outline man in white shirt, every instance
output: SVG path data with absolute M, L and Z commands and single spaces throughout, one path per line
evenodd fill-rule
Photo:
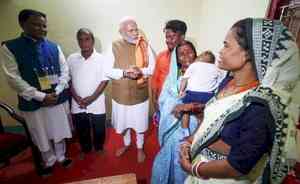
M 145 161 L 145 154 L 143 150 L 144 138 L 144 132 L 148 129 L 149 107 L 148 82 L 148 76 L 151 75 L 154 67 L 154 58 L 153 53 L 148 43 L 139 33 L 136 21 L 130 17 L 126 17 L 121 20 L 119 32 L 123 38 L 113 42 L 108 54 L 108 60 L 112 65 L 110 70 L 108 70 L 108 76 L 113 79 L 112 82 L 112 124 L 118 134 L 122 134 L 123 136 L 124 146 L 116 151 L 116 156 L 120 156 L 124 154 L 131 144 L 131 139 L 130 132 L 132 128 L 136 133 L 137 140 L 136 144 L 138 149 L 137 159 L 139 163 Z M 136 78 L 138 80 L 131 80 Z M 134 71 L 132 76 L 132 70 Z
M 65 157 L 66 147 L 65 142 L 65 138 L 71 138 L 71 132 L 67 114 L 69 109 L 68 100 L 68 94 L 67 90 L 69 78 L 68 68 L 63 54 L 59 46 L 46 38 L 47 30 L 47 19 L 44 13 L 33 10 L 26 9 L 19 12 L 19 23 L 23 31 L 20 37 L 5 42 L 1 48 L 2 66 L 9 85 L 18 93 L 18 107 L 26 121 L 34 142 L 38 147 L 41 152 L 45 168 L 41 174 L 44 175 L 51 174 L 53 165 L 58 161 L 65 167 L 71 166 L 72 160 Z
M 84 154 L 90 152 L 93 146 L 96 152 L 103 153 L 103 146 L 105 139 L 105 119 L 106 121 L 105 98 L 103 92 L 109 80 L 105 77 L 104 68 L 105 58 L 94 49 L 94 42 L 95 42 L 93 33 L 88 28 L 80 28 L 77 33 L 77 38 L 78 44 L 81 50 L 80 52 L 72 54 L 67 59 L 70 70 L 71 82 L 72 106 L 71 110 L 76 129 L 79 135 L 80 144 L 82 153 L 80 158 L 83 158 Z M 93 133 L 91 137 L 91 128 Z

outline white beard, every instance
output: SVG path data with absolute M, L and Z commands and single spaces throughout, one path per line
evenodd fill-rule
M 137 43 L 137 39 L 133 39 L 130 37 L 126 35 L 122 35 L 124 34 L 120 35 L 122 36 L 124 40 L 128 42 L 128 43 L 135 44 Z

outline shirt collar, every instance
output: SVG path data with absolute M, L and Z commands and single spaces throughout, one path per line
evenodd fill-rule
M 21 32 L 21 37 L 33 43 L 37 43 L 42 42 L 46 40 L 46 38 L 43 38 L 38 40 L 34 38 L 33 38 L 24 32 L 22 34 Z
M 92 58 L 93 58 L 96 53 L 97 52 L 95 48 L 93 48 L 93 51 L 91 55 L 86 59 L 82 56 L 81 52 L 79 52 L 80 59 L 81 58 L 85 60 L 88 60 Z

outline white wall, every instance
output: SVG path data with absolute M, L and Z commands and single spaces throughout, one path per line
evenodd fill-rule
M 166 21 L 174 18 L 181 19 L 187 22 L 189 29 L 190 36 L 196 37 L 199 31 L 193 28 L 198 21 L 197 16 L 201 1 L 199 0 L 192 0 L 190 4 L 182 0 L 93 0 L 53 0 L 49 1 L 43 0 L 0 0 L 0 9 L 1 25 L 5 25 L 4 30 L 1 30 L 0 37 L 1 40 L 14 37 L 18 34 L 16 30 L 17 24 L 17 15 L 19 11 L 24 8 L 29 8 L 41 10 L 48 15 L 49 29 L 49 37 L 54 40 L 60 43 L 67 55 L 77 49 L 75 38 L 76 31 L 81 27 L 86 27 L 90 28 L 94 31 L 96 36 L 101 42 L 102 48 L 105 49 L 110 42 L 118 37 L 118 25 L 119 21 L 123 16 L 130 15 L 136 17 L 138 23 L 145 32 L 149 39 L 152 43 L 154 48 L 158 51 L 164 48 L 163 27 Z
M 198 35 L 199 47 L 198 46 L 199 51 L 203 51 L 207 49 L 211 50 L 216 54 L 222 46 L 226 33 L 231 26 L 238 20 L 248 17 L 264 17 L 268 6 L 269 2 L 268 0 L 202 0 L 199 11 L 199 22 L 194 26 L 198 26 L 199 31 Z
M 263 17 L 267 8 L 268 0 L 252 0 L 250 1 L 240 0 L 150 0 L 54 0 L 48 1 L 44 0 L 0 0 L 0 19 L 1 27 L 0 40 L 13 38 L 19 34 L 17 19 L 17 15 L 20 10 L 24 8 L 29 8 L 41 10 L 48 15 L 49 29 L 49 37 L 54 40 L 60 43 L 67 55 L 76 50 L 77 46 L 75 39 L 75 33 L 81 27 L 90 27 L 95 33 L 97 39 L 101 41 L 101 47 L 99 42 L 97 47 L 105 49 L 112 40 L 118 37 L 118 22 L 123 16 L 130 15 L 136 17 L 137 21 L 152 43 L 155 50 L 160 51 L 165 47 L 162 29 L 166 21 L 174 18 L 181 19 L 187 22 L 188 26 L 188 31 L 187 38 L 192 39 L 200 50 L 209 49 L 217 51 L 228 28 L 238 19 L 251 16 L 254 17 Z
M 82 27 L 88 27 L 94 32 L 97 40 L 96 44 L 96 48 L 103 50 L 115 39 L 118 37 L 118 22 L 123 16 L 130 15 L 136 17 L 138 23 L 152 43 L 152 45 L 157 52 L 165 48 L 163 28 L 166 21 L 172 19 L 180 19 L 185 21 L 188 26 L 187 38 L 194 42 L 199 51 L 206 49 L 210 49 L 216 52 L 221 46 L 225 34 L 230 26 L 238 19 L 251 16 L 258 17 L 263 17 L 267 8 L 268 0 L 168 0 L 0 0 L 0 41 L 14 38 L 18 36 L 21 30 L 18 25 L 17 18 L 18 12 L 25 8 L 37 9 L 46 13 L 48 17 L 49 38 L 57 42 L 61 45 L 66 56 L 78 49 L 75 37 L 76 31 Z M 3 76 L 2 70 L 0 70 L 0 99 L 11 104 L 16 104 L 16 99 L 14 93 L 7 86 Z

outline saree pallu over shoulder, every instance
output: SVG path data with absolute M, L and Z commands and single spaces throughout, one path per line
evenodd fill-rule
M 245 91 L 245 92 L 237 94 L 220 99 L 218 99 L 214 98 L 213 100 L 209 101 L 205 108 L 204 113 L 204 118 L 199 128 L 194 136 L 194 140 L 192 144 L 191 154 L 192 158 L 196 157 L 197 153 L 210 144 L 209 143 L 217 138 L 222 129 L 224 125 L 223 123 L 228 116 L 228 115 L 238 111 L 241 108 L 239 108 L 242 104 L 243 97 L 248 93 L 249 93 L 249 91 Z M 213 140 L 211 139 L 214 138 Z
M 170 70 L 165 82 L 164 83 L 161 93 L 158 100 L 160 112 L 161 113 L 159 127 L 159 142 L 161 146 L 164 142 L 162 138 L 168 134 L 169 130 L 174 129 L 171 127 L 176 124 L 177 120 L 171 113 L 175 106 L 181 102 L 178 98 L 178 89 L 179 87 L 178 72 L 176 52 L 174 50 L 171 55 L 171 57 Z
M 181 103 L 181 101 L 178 97 L 178 86 L 179 88 L 178 71 L 176 57 L 176 53 L 177 52 L 173 51 L 172 56 L 170 67 L 170 71 L 168 76 L 164 84 L 163 89 L 160 95 L 159 100 L 159 107 L 161 115 L 160 119 L 159 128 L 159 136 L 160 150 L 156 156 L 154 160 L 152 171 L 151 184 L 182 184 L 187 177 L 187 173 L 182 169 L 180 165 L 179 160 L 180 141 L 191 134 L 195 130 L 197 126 L 197 122 L 196 118 L 192 116 L 189 124 L 189 128 L 181 128 L 181 120 L 176 118 L 172 113 L 172 111 L 176 105 Z
M 273 146 L 270 154 L 265 154 L 251 171 L 247 180 L 243 180 L 246 178 L 244 177 L 240 179 L 245 181 L 254 181 L 258 184 L 263 183 L 261 184 L 268 183 L 277 184 L 281 183 L 284 178 L 294 164 L 292 155 L 288 150 L 292 145 L 296 145 L 294 136 L 293 138 L 293 129 L 295 129 L 294 118 L 298 117 L 297 108 L 293 110 L 291 109 L 297 105 L 289 103 L 291 97 L 288 94 L 284 95 L 284 91 L 276 90 L 266 87 L 260 86 L 251 90 L 250 90 L 218 100 L 216 99 L 210 101 L 205 110 L 205 115 L 202 123 L 196 134 L 192 145 L 191 154 L 193 161 L 198 160 L 202 157 L 201 152 L 217 139 L 226 124 L 232 120 L 240 116 L 251 103 L 260 103 L 268 107 L 276 123 L 268 125 L 273 133 Z M 196 183 L 197 178 L 189 177 L 185 183 Z M 229 180 L 216 180 L 212 183 L 225 183 Z
M 181 120 L 174 117 L 174 116 L 171 112 L 176 105 L 180 103 L 178 99 L 170 97 L 166 100 L 161 112 L 162 112 L 159 127 L 159 132 L 160 150 L 157 154 L 154 160 L 152 172 L 151 184 L 182 184 L 187 176 L 187 172 L 183 171 L 180 165 L 179 160 L 180 141 L 184 139 L 185 137 L 190 136 L 192 132 L 194 132 L 197 126 L 197 120 L 193 115 L 190 119 L 189 128 L 181 128 Z

